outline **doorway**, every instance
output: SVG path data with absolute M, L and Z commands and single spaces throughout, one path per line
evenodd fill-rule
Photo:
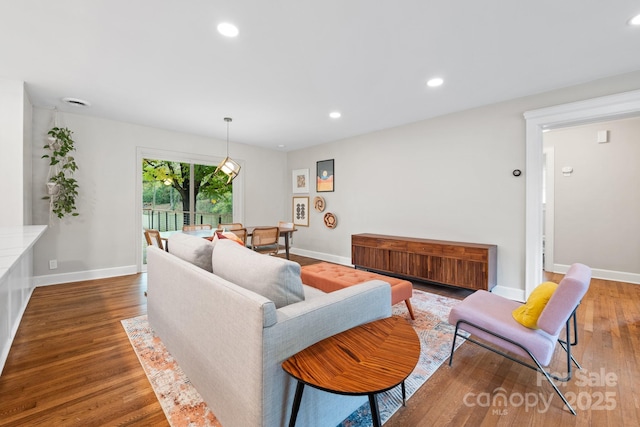
M 640 90 L 638 90 L 604 97 L 525 112 L 526 126 L 526 172 L 525 176 L 526 198 L 525 245 L 525 298 L 542 281 L 543 269 L 543 206 L 542 202 L 543 184 L 543 134 L 544 129 L 550 129 L 600 121 L 635 116 L 640 114 Z
M 167 160 L 143 158 L 142 163 L 142 201 L 143 205 L 142 214 L 142 227 L 160 230 L 159 232 L 181 230 L 184 225 L 197 224 L 210 224 L 215 228 L 217 224 L 233 222 L 233 182 L 226 184 L 227 177 L 220 174 L 215 174 L 216 165 L 179 162 L 175 162 Z
M 618 281 L 637 281 L 640 277 L 640 247 L 632 236 L 640 236 L 640 194 L 633 189 L 640 187 L 640 171 L 637 166 L 637 161 L 640 157 L 640 116 L 637 116 L 553 129 L 544 133 L 544 150 L 547 168 L 544 190 L 547 195 L 550 190 L 555 192 L 555 197 L 543 200 L 545 211 L 544 227 L 545 245 L 544 267 L 546 272 L 565 273 L 572 263 L 578 260 L 591 267 L 594 274 L 600 278 Z M 550 166 L 549 161 L 554 159 L 556 167 Z
M 226 179 L 213 173 L 222 158 L 188 153 L 159 150 L 138 147 L 136 159 L 136 228 L 137 266 L 137 272 L 146 271 L 145 256 L 146 243 L 143 234 L 144 228 L 154 228 L 162 232 L 167 231 L 181 230 L 183 225 L 207 223 L 215 227 L 222 222 L 243 222 L 244 214 L 244 174 L 240 174 L 227 186 Z M 239 161 L 243 168 L 245 162 Z

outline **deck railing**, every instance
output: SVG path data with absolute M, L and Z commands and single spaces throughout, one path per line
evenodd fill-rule
M 154 209 L 147 208 L 143 209 L 142 222 L 143 228 L 154 229 L 161 231 L 168 231 L 181 230 L 184 224 L 191 224 L 190 218 L 192 217 L 192 212 L 177 210 Z M 229 223 L 233 222 L 233 217 L 231 213 L 221 214 L 216 214 L 205 212 L 195 212 L 194 224 L 211 224 L 214 228 L 220 223 Z

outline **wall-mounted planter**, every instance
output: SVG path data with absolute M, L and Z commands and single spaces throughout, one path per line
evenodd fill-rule
M 58 183 L 54 182 L 48 182 L 46 183 L 47 189 L 47 193 L 51 196 L 57 195 L 59 193 L 60 189 L 60 187 Z
M 75 148 L 73 139 L 71 137 L 72 131 L 67 128 L 60 128 L 56 126 L 50 130 L 47 135 L 47 144 L 43 147 L 49 152 L 41 157 L 48 158 L 50 167 L 48 181 L 46 184 L 48 195 L 42 198 L 50 201 L 50 211 L 51 215 L 55 214 L 58 218 L 62 218 L 68 214 L 73 216 L 77 216 L 76 207 L 76 198 L 78 194 L 78 186 L 77 182 L 73 177 L 74 173 L 78 168 L 74 158 L 70 154 Z

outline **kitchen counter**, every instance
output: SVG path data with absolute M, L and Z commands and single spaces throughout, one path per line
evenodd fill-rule
M 28 226 L 0 226 L 0 374 L 6 361 L 15 334 L 34 287 L 33 282 L 33 246 L 48 227 L 44 225 L 32 225 Z

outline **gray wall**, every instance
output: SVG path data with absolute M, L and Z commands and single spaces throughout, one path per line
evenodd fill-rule
M 552 270 L 558 270 L 578 259 L 595 269 L 626 273 L 640 274 L 640 118 L 629 118 L 550 131 L 544 134 L 545 148 L 552 148 L 554 152 L 553 188 L 554 226 L 554 265 Z M 597 131 L 609 130 L 609 143 L 596 143 Z M 573 173 L 564 177 L 562 167 L 573 167 Z
M 309 168 L 313 178 L 317 160 L 335 159 L 336 192 L 322 194 L 327 202 L 327 211 L 337 214 L 338 227 L 332 230 L 325 228 L 320 214 L 312 210 L 310 228 L 301 227 L 294 237 L 295 252 L 347 263 L 350 261 L 350 237 L 352 233 L 371 232 L 461 241 L 498 244 L 498 284 L 504 293 L 518 298 L 523 296 L 525 243 L 524 239 L 525 203 L 524 175 L 517 179 L 510 174 L 513 169 L 525 169 L 525 122 L 522 114 L 526 111 L 640 88 L 640 72 L 625 75 L 479 108 L 288 153 L 231 143 L 231 155 L 244 161 L 245 197 L 245 224 L 267 224 L 291 218 L 291 173 L 292 169 Z M 136 208 L 136 147 L 223 156 L 226 150 L 224 141 L 73 114 L 61 114 L 61 124 L 71 127 L 77 142 L 78 178 L 81 193 L 78 203 L 81 216 L 54 222 L 36 246 L 34 253 L 34 273 L 53 283 L 119 274 L 134 268 L 141 235 L 135 224 L 139 213 Z M 47 170 L 46 162 L 40 159 L 45 134 L 53 122 L 52 111 L 35 108 L 33 114 L 32 156 L 33 166 L 33 224 L 48 224 L 47 202 L 42 201 Z M 57 259 L 59 269 L 48 270 L 49 259 Z M 316 195 L 313 183 L 310 198 Z
M 38 283 L 51 283 L 129 273 L 135 270 L 142 234 L 135 224 L 141 213 L 136 207 L 136 182 L 142 178 L 136 174 L 137 146 L 150 149 L 224 157 L 226 150 L 225 141 L 74 114 L 59 114 L 59 124 L 71 128 L 76 145 L 75 157 L 79 167 L 75 176 L 79 183 L 79 195 L 77 205 L 80 216 L 66 218 L 61 221 L 56 218 L 35 247 L 34 256 L 34 275 L 41 276 Z M 229 150 L 233 158 L 244 161 L 245 199 L 245 223 L 250 224 L 275 224 L 286 216 L 284 188 L 291 181 L 286 172 L 286 154 L 272 150 L 261 149 L 231 142 Z M 42 157 L 46 133 L 53 125 L 53 111 L 35 108 L 33 124 L 33 186 L 34 224 L 49 224 L 48 203 L 41 199 L 45 192 L 45 183 L 48 171 L 48 163 Z M 47 262 L 52 259 L 58 260 L 58 270 L 49 270 Z
M 296 245 L 305 249 L 307 254 L 345 263 L 350 262 L 350 234 L 366 232 L 456 241 L 496 244 L 498 248 L 498 292 L 516 298 L 524 298 L 525 255 L 525 123 L 523 112 L 640 88 L 640 72 L 621 76 L 465 111 L 289 153 L 288 170 L 307 168 L 315 175 L 315 161 L 335 158 L 335 193 L 319 193 L 326 199 L 327 211 L 335 213 L 338 219 L 338 227 L 331 230 L 323 226 L 321 214 L 311 211 L 311 227 L 299 231 L 295 237 Z M 524 173 L 519 179 L 511 174 L 514 169 L 521 169 Z M 310 193 L 310 199 L 317 195 L 313 186 Z

